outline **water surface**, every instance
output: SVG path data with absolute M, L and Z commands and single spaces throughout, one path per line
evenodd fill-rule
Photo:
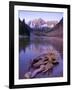
M 27 38 L 23 37 L 20 37 L 19 40 L 19 79 L 24 79 L 24 74 L 29 71 L 30 66 L 34 58 L 35 58 L 45 53 L 48 53 L 50 49 L 54 49 L 57 53 L 59 57 L 58 59 L 59 63 L 60 64 L 56 66 L 49 72 L 43 73 L 39 73 L 36 77 L 36 78 L 40 78 L 43 77 L 41 78 L 50 77 L 62 77 L 63 75 L 63 59 L 62 55 L 63 57 L 62 45 L 63 47 L 61 39 L 57 40 L 59 39 L 55 37 L 56 38 L 48 37 L 30 37 L 32 38 L 25 37 Z

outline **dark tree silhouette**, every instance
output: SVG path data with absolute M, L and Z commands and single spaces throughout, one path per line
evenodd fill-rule
M 32 29 L 26 24 L 24 18 L 22 22 L 19 18 L 19 35 L 25 35 L 30 36 L 30 33 Z

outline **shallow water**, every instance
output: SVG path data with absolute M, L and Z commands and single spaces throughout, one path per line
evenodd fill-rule
M 49 51 L 49 50 L 53 49 L 57 52 L 58 56 L 58 58 L 59 64 L 52 69 L 51 71 L 44 73 L 42 73 L 42 72 L 36 75 L 36 78 L 40 78 L 51 77 L 62 77 L 63 75 L 63 61 L 62 52 L 57 49 L 58 48 L 61 48 L 60 46 L 58 47 L 58 45 L 56 46 L 55 44 L 55 47 L 53 43 L 50 43 L 50 41 L 56 43 L 55 42 L 55 41 L 50 39 L 50 40 L 51 41 L 47 40 L 47 38 L 44 38 L 44 40 L 42 36 L 42 40 L 39 36 L 39 38 L 31 38 L 33 39 L 25 38 L 20 38 L 19 41 L 19 79 L 23 79 L 24 78 L 24 74 L 29 71 L 32 60 L 37 57 L 45 53 L 48 53 Z

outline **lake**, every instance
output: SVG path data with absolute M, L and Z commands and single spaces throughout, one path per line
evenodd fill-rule
M 42 73 L 42 72 L 35 76 L 37 77 L 34 78 L 44 78 L 48 77 L 46 78 L 51 77 L 62 77 L 63 75 L 63 43 L 62 38 L 54 37 L 40 36 L 31 36 L 30 38 L 28 37 L 19 37 L 19 79 L 24 79 L 24 74 L 29 71 L 31 63 L 32 63 L 33 59 L 34 59 L 39 56 L 45 53 L 48 53 L 49 51 L 49 50 L 53 49 L 57 52 L 58 56 L 58 58 L 59 64 L 55 67 L 50 72 Z

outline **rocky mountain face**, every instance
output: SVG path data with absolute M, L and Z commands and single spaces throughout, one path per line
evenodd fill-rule
M 40 18 L 39 19 L 35 19 L 31 21 L 28 22 L 28 25 L 32 28 L 38 28 L 36 29 L 45 27 L 52 28 L 59 22 L 57 21 L 46 21 Z
M 48 27 L 52 28 L 59 22 L 57 21 L 48 21 L 46 22 L 48 26 Z
M 45 24 L 45 21 L 43 19 L 39 18 L 40 19 L 34 19 L 33 21 L 29 21 L 28 24 L 31 28 L 40 28 L 41 26 L 41 25 Z

